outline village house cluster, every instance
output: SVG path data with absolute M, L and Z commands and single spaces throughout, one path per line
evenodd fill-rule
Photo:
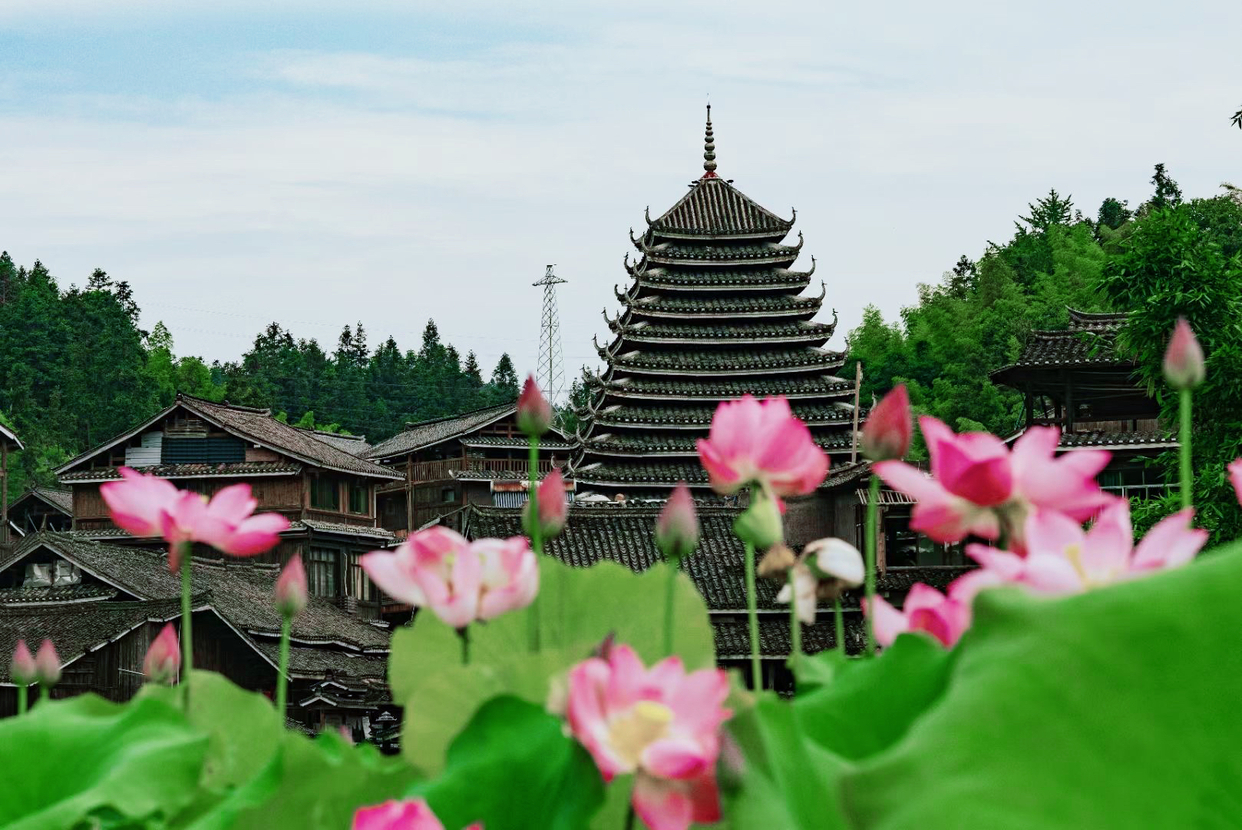
M 417 424 L 382 442 L 294 427 L 261 410 L 180 395 L 171 407 L 59 467 L 57 488 L 36 488 L 0 508 L 0 651 L 11 653 L 17 639 L 53 639 L 66 666 L 57 696 L 89 692 L 122 701 L 138 690 L 144 652 L 164 623 L 179 620 L 179 579 L 168 571 L 162 540 L 132 537 L 112 524 L 98 489 L 125 465 L 208 496 L 233 483 L 249 483 L 262 511 L 278 511 L 291 521 L 277 548 L 252 560 L 224 560 L 208 548 L 194 551 L 194 666 L 222 672 L 241 686 L 271 694 L 275 686 L 280 621 L 270 600 L 279 567 L 297 552 L 305 564 L 312 601 L 292 629 L 290 720 L 309 731 L 347 726 L 357 738 L 392 746 L 400 718 L 384 680 L 391 629 L 410 620 L 413 610 L 382 595 L 359 567 L 364 552 L 396 546 L 412 530 L 443 523 L 474 539 L 521 534 L 521 507 L 526 503 L 527 443 L 516 426 L 516 402 Z M 545 551 L 577 568 L 608 558 L 641 572 L 659 560 L 652 531 L 661 505 L 679 480 L 687 482 L 700 505 L 701 547 L 684 565 L 709 607 L 719 665 L 749 670 L 742 546 L 731 527 L 743 504 L 713 494 L 696 456 L 695 439 L 705 437 L 717 404 L 744 394 L 785 396 L 831 459 L 830 474 L 815 494 L 790 501 L 785 519 L 791 546 L 834 535 L 861 547 L 870 466 L 858 456 L 855 436 L 869 402 L 859 402 L 856 378 L 839 376 L 846 355 L 825 348 L 837 324 L 816 322 L 828 289 L 807 295 L 816 268 L 796 269 L 804 237 L 789 245 L 794 222 L 764 208 L 717 174 L 709 109 L 702 174 L 678 202 L 631 238 L 637 256 L 625 258 L 628 285 L 614 292 L 622 311 L 606 318 L 614 339 L 597 348 L 606 368 L 590 377 L 590 398 L 573 433 L 551 432 L 540 445 L 539 475 L 561 468 L 572 505 L 569 524 Z M 1025 394 L 1025 425 L 1052 424 L 1062 428 L 1061 450 L 1104 446 L 1115 453 L 1101 485 L 1119 495 L 1141 495 L 1166 486 L 1146 459 L 1175 443 L 1157 419 L 1158 406 L 1133 380 L 1133 367 L 1113 346 L 1123 316 L 1072 312 L 1068 330 L 1034 333 L 1017 362 L 996 372 L 993 379 Z M 943 588 L 968 567 L 959 546 L 938 545 L 909 531 L 910 499 L 885 488 L 880 491 L 879 592 L 896 605 L 915 581 Z M 760 583 L 762 684 L 788 687 L 789 624 L 774 583 Z M 833 624 L 808 626 L 803 645 L 809 653 L 835 646 Z M 862 624 L 856 595 L 846 597 L 848 649 L 861 646 Z M 0 665 L 0 716 L 16 710 L 15 688 Z M 0 425 L 0 476 L 20 438 Z

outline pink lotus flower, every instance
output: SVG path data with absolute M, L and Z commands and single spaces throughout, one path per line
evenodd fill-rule
M 113 521 L 122 529 L 136 537 L 153 537 L 162 536 L 164 531 L 164 516 L 178 498 L 180 492 L 170 481 L 151 475 L 143 475 L 128 467 L 120 467 L 118 471 L 122 477 L 121 481 L 103 484 L 100 488 L 100 494 L 109 509 Z
M 543 480 L 536 489 L 535 500 L 536 515 L 542 538 L 546 540 L 558 535 L 567 521 L 569 507 L 563 477 L 559 469 L 554 469 Z M 531 507 L 528 502 L 525 519 L 531 522 Z
M 35 659 L 31 653 L 24 639 L 19 639 L 12 657 L 10 668 L 10 676 L 14 683 L 20 686 L 28 686 L 35 682 L 37 675 L 37 670 Z
M 282 616 L 292 618 L 302 611 L 308 603 L 308 593 L 307 576 L 300 555 L 295 553 L 286 564 L 277 580 L 274 591 L 276 608 Z
M 550 429 L 554 419 L 554 414 L 550 403 L 541 392 L 533 375 L 529 375 L 517 402 L 517 422 L 519 430 L 527 436 L 540 437 Z
M 902 458 L 908 453 L 912 439 L 913 426 L 908 394 L 904 384 L 899 384 L 886 395 L 869 413 L 862 430 L 860 445 L 864 456 L 873 461 L 883 461 Z
M 428 609 L 450 626 L 460 629 L 477 619 L 491 619 L 502 613 L 529 605 L 538 591 L 538 564 L 524 536 L 507 539 L 482 539 L 472 543 L 448 528 L 436 526 L 415 534 L 394 551 L 374 551 L 363 556 L 360 564 L 379 588 L 395 599 Z
M 660 513 L 655 526 L 655 538 L 657 547 L 668 560 L 677 562 L 693 553 L 698 543 L 700 531 L 694 501 L 685 482 L 679 482 L 673 491 Z
M 117 526 L 137 536 L 161 536 L 170 543 L 169 568 L 175 571 L 180 565 L 181 545 L 195 542 L 208 544 L 229 555 L 250 556 L 266 551 L 276 544 L 280 533 L 289 527 L 288 519 L 276 513 L 252 515 L 257 505 L 248 484 L 238 484 L 223 488 L 207 502 L 199 494 L 179 490 L 167 481 L 156 476 L 142 475 L 127 467 L 120 467 L 122 481 L 103 484 L 101 493 Z
M 1051 427 L 1030 427 L 1015 443 L 1011 452 L 999 438 L 985 433 L 956 434 L 938 419 L 926 416 L 919 419 L 931 458 L 931 477 L 900 460 L 875 463 L 875 472 L 891 487 L 916 499 L 910 527 L 939 542 L 958 541 L 971 534 L 988 539 L 998 538 L 1003 523 L 1014 534 L 1014 544 L 1021 546 L 1022 519 L 1032 507 L 1060 511 L 1078 520 L 1086 520 L 1115 499 L 1100 490 L 1094 478 L 1107 464 L 1111 454 L 1100 450 L 1078 450 L 1055 457 L 1060 431 Z
M 902 610 L 898 610 L 879 595 L 875 596 L 875 608 L 869 608 L 864 600 L 864 611 L 872 616 L 872 622 L 876 640 L 884 647 L 890 646 L 899 634 L 909 631 L 920 631 L 929 634 L 946 647 L 952 647 L 969 627 L 971 619 L 969 600 L 954 594 L 952 587 L 948 596 L 922 583 L 915 583 L 906 597 Z
M 159 684 L 169 683 L 177 677 L 180 671 L 181 657 L 179 642 L 172 624 L 166 624 L 151 644 L 145 656 L 143 664 L 143 673 L 148 681 Z
M 1203 351 L 1186 319 L 1179 316 L 1165 354 L 1163 364 L 1163 372 L 1168 383 L 1176 390 L 1192 389 L 1201 384 L 1205 377 L 1205 364 Z
M 390 800 L 382 804 L 358 809 L 354 815 L 352 830 L 444 830 L 444 826 L 435 815 L 425 799 L 400 801 Z M 476 822 L 464 830 L 482 830 L 482 824 Z
M 711 823 L 721 818 L 714 768 L 720 749 L 719 727 L 732 713 L 722 706 L 728 694 L 728 680 L 723 670 L 707 669 L 687 674 L 679 657 L 669 657 L 647 670 L 629 645 L 616 645 L 604 658 L 592 657 L 576 665 L 569 674 L 567 718 L 573 734 L 591 754 L 606 781 L 623 774 L 635 773 L 632 801 L 636 814 L 653 830 L 684 830 L 693 822 Z
M 1230 477 L 1231 482 L 1238 500 L 1242 505 L 1242 458 L 1238 458 L 1229 464 L 1227 469 Z
M 61 666 L 60 659 L 50 639 L 44 639 L 35 658 L 35 675 L 38 683 L 49 688 L 55 686 L 61 678 Z
M 697 448 L 702 463 L 708 473 L 711 485 L 718 493 L 729 495 L 750 484 L 756 484 L 778 496 L 792 496 L 810 493 L 822 482 L 828 469 L 828 457 L 814 442 L 807 426 L 794 416 L 787 401 L 782 397 L 768 398 L 761 402 L 747 394 L 741 400 L 721 402 L 712 420 L 708 439 L 697 440 Z
M 1056 595 L 1078 593 L 1100 586 L 1179 566 L 1190 562 L 1207 541 L 1208 531 L 1191 528 L 1194 511 L 1188 508 L 1163 519 L 1134 547 L 1128 502 L 1121 501 L 1104 510 L 1088 531 L 1071 519 L 1052 511 L 1037 511 L 1028 518 L 1026 529 L 1026 557 L 981 545 L 968 545 L 967 552 L 983 569 L 965 575 L 954 583 L 955 596 L 969 599 L 984 588 L 1002 584 L 1017 584 L 1039 594 Z

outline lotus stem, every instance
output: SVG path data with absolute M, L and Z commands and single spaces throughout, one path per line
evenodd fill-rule
M 790 609 L 790 616 L 791 648 L 788 666 L 794 676 L 796 685 L 798 663 L 802 649 L 801 642 L 801 625 L 797 612 L 797 599 L 794 593 L 795 589 L 794 568 L 788 570 L 788 582 L 791 594 Z
M 191 543 L 181 543 L 181 608 L 182 682 L 183 705 L 188 713 L 190 702 L 190 680 L 193 656 L 192 643 L 192 596 L 191 592 L 192 568 Z
M 47 702 L 50 698 L 50 686 L 45 683 L 39 683 L 39 699 L 41 704 Z
M 753 544 L 745 541 L 745 572 L 747 595 L 748 616 L 752 671 L 752 683 L 755 691 L 759 691 L 762 687 L 759 630 L 757 611 L 755 549 Z
M 671 558 L 667 560 L 668 574 L 666 586 L 664 636 L 664 651 L 667 657 L 674 653 L 674 628 L 676 580 L 679 567 L 679 560 Z
M 835 631 L 836 647 L 844 657 L 847 655 L 845 640 L 845 630 L 841 600 L 838 596 L 834 601 Z
M 532 434 L 529 439 L 529 456 L 528 471 L 529 483 L 528 510 L 534 513 L 537 509 L 538 467 L 538 448 L 539 438 Z M 541 645 L 541 638 L 539 614 L 541 600 L 538 596 L 527 608 L 528 646 L 531 653 L 539 653 Z M 538 562 L 542 563 L 542 545 L 541 530 L 536 515 L 529 523 L 529 531 L 532 549 Z
M 458 635 L 461 642 L 461 661 L 463 666 L 468 666 L 470 663 L 470 645 L 469 626 L 464 626 L 457 630 Z
M 1183 509 L 1191 507 L 1193 502 L 1193 479 L 1191 443 L 1192 415 L 1192 391 L 1187 388 L 1180 390 L 1179 397 L 1180 432 L 1179 441 L 1180 485 L 1181 505 Z
M 873 620 L 876 586 L 876 577 L 878 505 L 880 486 L 880 478 L 873 473 L 871 477 L 866 516 L 865 539 L 865 592 L 867 607 L 865 617 L 865 655 L 870 656 L 875 653 L 875 644 Z
M 276 695 L 276 707 L 280 717 L 280 722 L 283 729 L 287 715 L 288 670 L 290 655 L 291 615 L 282 615 L 281 636 L 279 650 L 279 662 Z

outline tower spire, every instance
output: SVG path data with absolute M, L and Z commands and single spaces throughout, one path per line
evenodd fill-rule
M 718 176 L 716 173 L 715 148 L 711 118 L 711 106 L 709 102 L 706 107 L 707 113 L 705 134 L 704 155 L 704 162 L 703 166 L 706 171 L 703 178 L 710 178 Z

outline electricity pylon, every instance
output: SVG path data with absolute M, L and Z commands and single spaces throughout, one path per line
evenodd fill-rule
M 549 401 L 557 403 L 563 390 L 564 381 L 563 358 L 560 336 L 556 294 L 556 286 L 568 282 L 553 273 L 554 264 L 548 264 L 543 279 L 531 285 L 544 287 L 540 342 L 540 352 L 536 375 L 536 381 Z

